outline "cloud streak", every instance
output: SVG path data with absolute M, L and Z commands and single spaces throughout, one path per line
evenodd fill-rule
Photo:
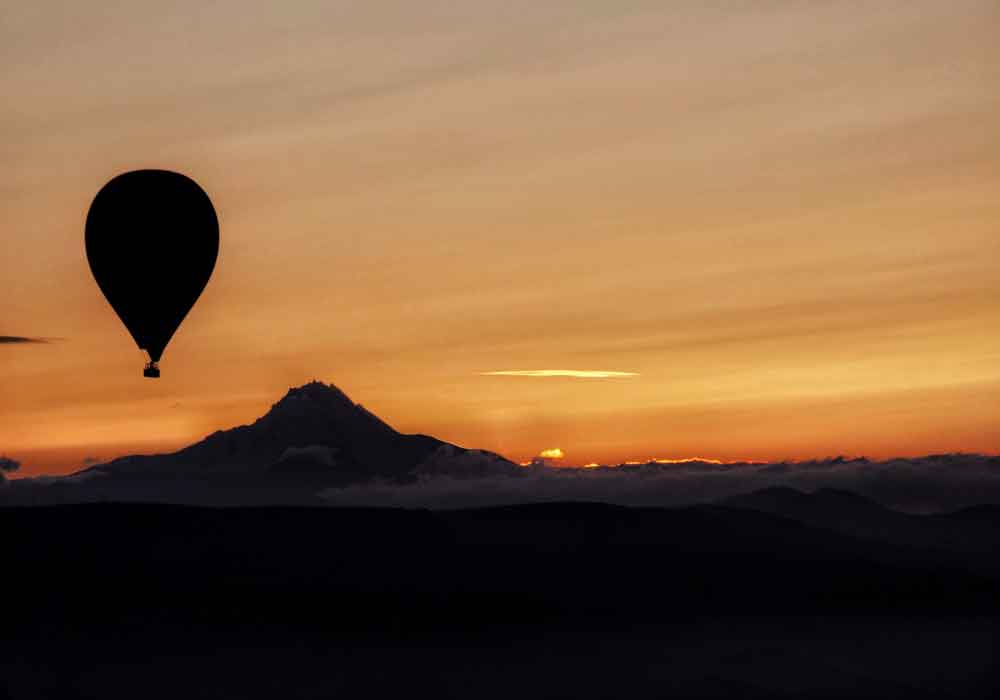
M 50 339 L 15 336 L 0 336 L 0 344 L 46 344 L 50 342 Z
M 488 376 L 546 377 L 593 378 L 614 378 L 640 376 L 634 372 L 591 370 L 547 369 L 541 370 L 509 370 L 484 372 L 480 375 Z

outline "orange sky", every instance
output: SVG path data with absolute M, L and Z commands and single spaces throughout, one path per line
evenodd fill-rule
M 286 2 L 67 3 L 38 0 L 0 10 L 0 162 L 0 280 L 0 335 L 59 338 L 47 344 L 0 344 L 0 451 L 23 462 L 22 474 L 74 471 L 85 458 L 173 448 L 262 414 L 288 387 L 316 378 L 334 383 L 399 429 L 493 450 L 519 461 L 558 445 L 569 463 L 688 456 L 755 459 L 1000 450 L 1000 41 L 1000 6 L 994 1 L 889 0 L 851 3 L 650 1 Z M 164 354 L 160 381 L 142 379 L 143 358 L 92 282 L 83 248 L 83 221 L 92 197 L 113 174 L 141 167 L 177 169 L 196 179 L 214 199 L 221 221 L 220 261 L 205 293 Z M 489 372 L 551 369 L 633 373 L 612 377 L 508 376 Z

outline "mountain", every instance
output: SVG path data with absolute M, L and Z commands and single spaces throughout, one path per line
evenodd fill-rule
M 865 523 L 864 530 L 868 531 L 901 514 L 891 510 L 872 500 L 852 492 L 834 489 L 820 489 L 810 494 L 790 487 L 771 487 L 732 497 L 722 502 L 726 505 L 766 512 L 805 522 L 824 525 L 833 529 L 853 528 L 860 522 Z
M 721 506 L 770 514 L 826 530 L 867 540 L 876 540 L 902 546 L 975 554 L 993 553 L 1000 545 L 1000 531 L 996 507 L 990 506 L 968 509 L 951 514 L 917 515 L 895 511 L 867 498 L 851 492 L 833 489 L 822 489 L 809 493 L 786 487 L 772 487 L 728 498 L 720 502 Z
M 423 474 L 448 475 L 459 478 L 489 474 L 515 474 L 520 467 L 492 452 L 462 448 L 426 435 L 400 433 L 332 385 L 315 381 L 290 390 L 264 415 L 251 424 L 215 432 L 199 442 L 170 454 L 128 456 L 92 466 L 63 479 L 20 480 L 14 488 L 4 489 L 4 502 L 67 502 L 77 500 L 152 500 L 185 503 L 278 503 L 312 501 L 321 489 L 376 480 L 413 481 Z
M 335 387 L 315 381 L 292 389 L 264 415 L 251 424 L 215 432 L 199 442 L 171 454 L 127 457 L 91 467 L 83 472 L 121 476 L 133 474 L 195 474 L 199 475 L 226 474 L 323 474 L 335 480 L 353 480 L 367 476 L 399 476 L 413 470 L 426 456 L 445 443 L 429 436 L 401 434 Z

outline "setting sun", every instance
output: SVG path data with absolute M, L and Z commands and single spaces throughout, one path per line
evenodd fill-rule
M 557 447 L 555 448 L 545 449 L 540 452 L 538 456 L 545 459 L 563 459 L 565 455 L 564 451 Z

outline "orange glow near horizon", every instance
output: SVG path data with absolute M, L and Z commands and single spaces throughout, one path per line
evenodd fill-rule
M 874 458 L 942 452 L 1000 453 L 1000 76 L 1000 4 L 973 0 L 887 0 L 882 3 L 735 3 L 723 9 L 695 0 L 656 4 L 507 2 L 475 0 L 430 12 L 396 0 L 375 3 L 131 2 L 99 16 L 85 5 L 39 0 L 4 9 L 0 87 L 12 109 L 3 115 L 0 244 L 0 336 L 49 339 L 47 343 L 0 342 L 0 452 L 24 463 L 19 475 L 75 472 L 87 458 L 172 450 L 259 417 L 289 389 L 315 378 L 335 385 L 394 427 L 529 462 L 543 445 L 557 445 L 580 464 L 621 464 L 640 455 L 711 455 L 720 462 L 790 460 L 856 453 Z M 142 355 L 96 288 L 83 253 L 83 222 L 93 196 L 114 174 L 147 167 L 174 169 L 193 177 L 211 196 L 221 220 L 221 249 L 214 277 L 166 350 L 158 381 L 142 379 Z

